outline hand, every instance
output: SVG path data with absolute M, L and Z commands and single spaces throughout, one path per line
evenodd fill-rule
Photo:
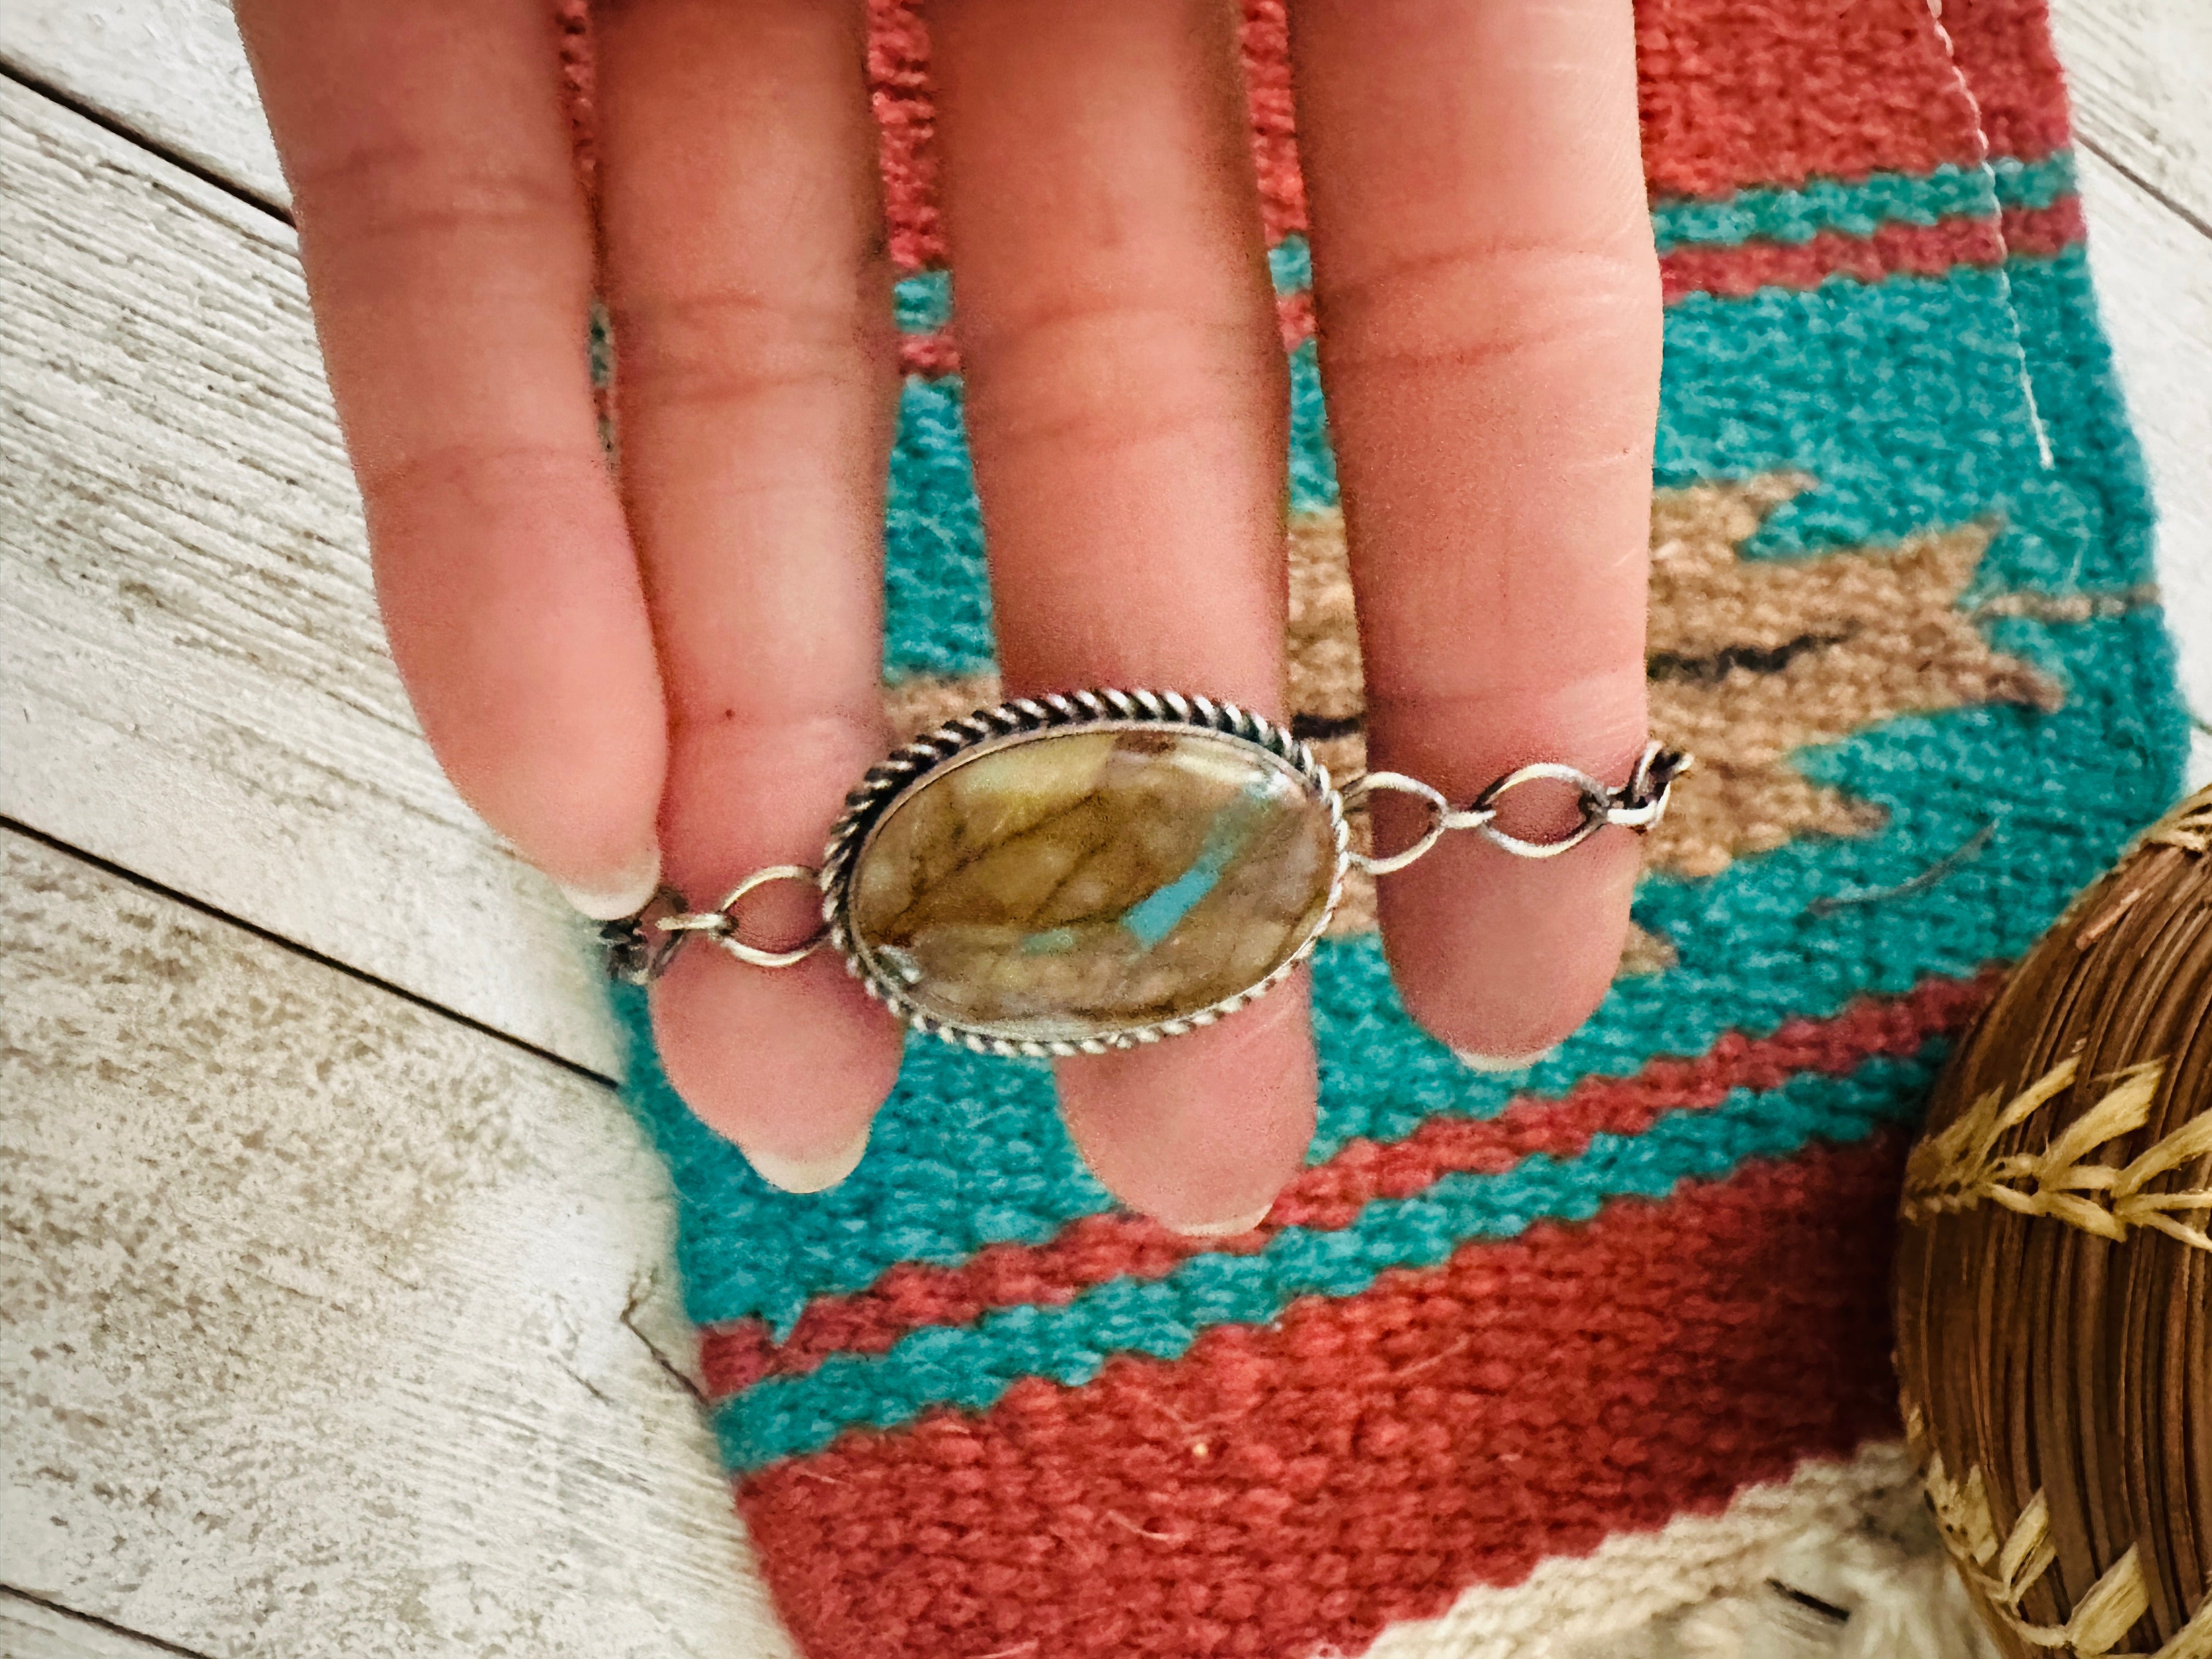
M 859 0 L 629 0 L 596 16 L 597 218 L 574 175 L 544 0 L 240 0 L 238 9 L 289 177 L 324 352 L 362 493 L 391 643 L 433 746 L 464 796 L 590 915 L 625 914 L 665 879 L 707 903 L 760 866 L 814 862 L 846 790 L 888 746 L 879 684 L 880 538 L 897 374 Z M 1555 757 L 1618 781 L 1644 742 L 1644 571 L 1661 331 L 1658 278 L 1644 198 L 1630 0 L 1292 0 L 1292 47 L 1322 354 L 1361 619 L 1370 763 L 1428 779 L 1457 801 L 1525 760 Z M 1256 204 L 1231 10 L 1218 0 L 939 0 L 932 9 L 943 211 L 956 268 L 967 409 L 1008 694 L 1114 684 L 1198 690 L 1284 716 L 1285 373 Z M 1601 997 L 1619 958 L 1638 855 L 1617 831 L 1549 863 L 1517 862 L 1465 836 L 1381 886 L 1385 949 L 1407 1006 L 1464 1055 L 1523 1057 L 1571 1031 Z M 1299 1166 L 1313 1126 L 1316 1070 L 1302 978 L 1219 1025 L 1159 1046 L 1060 1065 L 1066 1122 L 1100 1178 L 1130 1204 L 1191 1232 L 1247 1225 Z M 779 1185 L 812 1190 L 849 1170 L 900 1062 L 900 1032 L 826 952 L 781 973 L 690 951 L 655 993 L 655 1030 L 671 1081 Z M 604 463 L 582 345 L 596 284 L 618 338 L 619 469 Z

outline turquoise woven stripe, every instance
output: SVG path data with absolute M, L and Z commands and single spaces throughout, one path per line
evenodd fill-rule
M 1799 189 L 1749 190 L 1718 201 L 1680 199 L 1655 203 L 1650 210 L 1655 238 L 1662 254 L 1681 246 L 1736 246 L 1756 240 L 1801 243 L 1826 230 L 1864 238 L 1889 222 L 1929 226 L 1948 216 L 1990 214 L 1996 207 L 2045 208 L 2075 190 L 2071 152 L 2061 151 L 2037 161 L 1997 157 L 1986 173 L 1946 164 L 1926 174 L 1876 173 L 1862 181 L 1816 180 Z M 948 272 L 931 270 L 902 279 L 894 300 L 900 329 L 926 333 L 945 326 L 951 314 L 951 280 Z M 1279 295 L 1304 292 L 1313 284 L 1310 246 L 1305 236 L 1293 232 L 1268 251 L 1271 280 Z
M 951 273 L 939 269 L 915 273 L 900 280 L 894 289 L 894 310 L 898 328 L 903 332 L 927 333 L 945 326 L 951 316 Z
M 908 376 L 902 387 L 899 425 L 890 465 L 886 507 L 885 663 L 891 675 L 969 673 L 993 664 L 994 650 L 981 520 L 964 431 L 963 383 L 956 377 L 936 380 Z
M 2041 467 L 2019 369 L 2019 338 L 2002 270 L 1960 267 L 1942 279 L 1897 276 L 1871 285 L 1838 277 L 1805 292 L 1768 289 L 1741 300 L 1692 294 L 1668 312 L 1655 477 L 1667 485 L 1790 467 L 1812 475 L 1821 487 L 1778 510 L 1746 551 L 1781 554 L 1899 537 L 1930 525 L 1959 524 L 1994 508 Z
M 1889 223 L 1929 226 L 1952 216 L 1989 216 L 1998 207 L 2043 208 L 2075 190 L 2071 153 L 2062 151 L 2033 163 L 1998 157 L 1987 171 L 1944 165 L 1926 174 L 1876 173 L 1856 184 L 1818 179 L 1798 190 L 1748 190 L 1719 201 L 1677 200 L 1653 204 L 1654 234 L 1662 254 L 1682 246 L 1737 246 L 1754 240 L 1800 244 L 1825 231 L 1865 238 Z
M 1814 1139 L 1849 1145 L 1912 1115 L 1933 1077 L 1934 1053 L 1910 1063 L 1876 1059 L 1846 1078 L 1802 1074 L 1771 1091 L 1735 1091 L 1718 1109 L 1672 1113 L 1640 1137 L 1598 1136 L 1579 1158 L 1532 1157 L 1503 1175 L 1449 1175 L 1417 1198 L 1377 1200 L 1342 1231 L 1285 1230 L 1256 1255 L 1197 1255 L 1160 1279 L 1118 1279 L 1055 1307 L 1028 1306 L 987 1312 L 974 1325 L 916 1331 L 880 1356 L 834 1355 L 815 1373 L 763 1382 L 726 1404 L 716 1418 L 725 1457 L 734 1474 L 821 1448 L 847 1426 L 896 1427 L 935 1404 L 986 1410 L 1020 1376 L 1037 1376 L 1075 1386 L 1091 1381 L 1114 1352 L 1178 1358 L 1209 1325 L 1267 1323 L 1300 1295 L 1355 1296 L 1389 1267 L 1436 1267 L 1467 1241 L 1513 1239 L 1540 1220 L 1586 1220 L 1616 1198 L 1663 1199 L 1682 1181 L 1722 1178 L 1748 1159 L 1786 1157 Z
M 2060 150 L 2038 161 L 2025 161 L 2008 155 L 1993 158 L 1990 164 L 1997 201 L 2005 209 L 2041 210 L 2077 192 L 2075 159 L 2070 150 Z
M 1335 464 L 1328 435 L 1327 419 L 1318 368 L 1318 348 L 1311 339 L 1302 343 L 1289 354 L 1290 401 L 1289 507 L 1292 513 L 1305 513 L 1335 506 L 1340 494 Z
M 1750 551 L 1789 552 L 1899 536 L 1931 524 L 1961 522 L 1990 508 L 2040 466 L 2019 379 L 2019 349 L 2002 272 L 1963 269 L 1942 280 L 1900 276 L 1874 285 L 1838 278 L 1804 293 L 1769 289 L 1743 300 L 1692 295 L 1668 311 L 1656 475 L 1665 484 L 1787 467 L 1809 471 L 1823 487 L 1779 510 Z M 969 673 L 989 665 L 993 655 L 982 539 L 963 422 L 963 385 L 957 378 L 908 380 L 891 475 L 887 531 L 887 673 Z M 1312 342 L 1291 352 L 1291 507 L 1302 513 L 1334 506 L 1339 492 Z M 1976 427 L 1969 440 L 1949 442 L 1947 428 Z
M 1929 226 L 1946 217 L 1992 214 L 1997 205 L 1989 173 L 1945 164 L 1929 174 L 1876 173 L 1855 185 L 1822 179 L 1795 190 L 1753 189 L 1719 200 L 1679 199 L 1653 204 L 1651 216 L 1656 242 L 1662 255 L 1681 246 L 1737 246 L 1754 240 L 1800 244 L 1825 231 L 1864 238 L 1888 222 Z

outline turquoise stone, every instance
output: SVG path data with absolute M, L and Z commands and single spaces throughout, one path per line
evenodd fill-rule
M 1015 1041 L 1084 1042 L 1188 1016 L 1261 983 L 1298 955 L 1325 922 L 1339 871 L 1336 833 L 1325 796 L 1287 763 L 1255 743 L 1203 729 L 1146 726 L 1030 733 L 953 760 L 897 798 L 860 848 L 846 912 L 854 949 L 872 974 L 924 1014 L 964 1030 Z

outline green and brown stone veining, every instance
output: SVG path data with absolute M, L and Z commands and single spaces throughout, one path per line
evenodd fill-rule
M 854 944 L 872 972 L 923 1013 L 955 1025 L 1015 1040 L 1082 1042 L 1190 1015 L 1259 984 L 1296 955 L 1322 922 L 1337 868 L 1335 835 L 1324 802 L 1287 766 L 1249 743 L 1200 730 L 1144 729 L 1040 733 L 959 762 L 915 787 L 890 808 L 855 859 L 847 914 Z

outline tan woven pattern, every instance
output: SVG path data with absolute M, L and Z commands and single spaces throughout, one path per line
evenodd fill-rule
M 2119 1645 L 2150 1606 L 2138 1547 L 2131 1545 L 2075 1604 L 2063 1624 L 2037 1624 L 2021 1610 L 2029 1589 L 2043 1578 L 2055 1560 L 2049 1502 L 2040 1490 L 2032 1496 L 2003 1537 L 1998 1536 L 1982 1470 L 1972 1468 L 1963 1480 L 1954 1480 L 1937 1454 L 1932 1454 L 1923 1479 L 1953 1559 L 1984 1605 L 1999 1613 L 2010 1636 L 2036 1650 L 2061 1651 L 2086 1659 L 2212 1659 L 2212 1596 L 2206 1599 L 2186 1625 L 2151 1654 Z M 1908 1427 L 1921 1431 L 1917 1411 L 1908 1407 Z

